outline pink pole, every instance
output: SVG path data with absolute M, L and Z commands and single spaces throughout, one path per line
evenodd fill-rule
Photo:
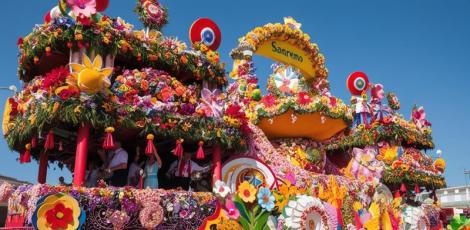
M 214 184 L 217 180 L 221 180 L 221 148 L 219 145 L 215 145 L 213 150 L 213 154 L 212 158 L 214 167 L 213 175 L 213 179 L 212 184 Z
M 45 152 L 40 154 L 39 164 L 38 177 L 38 183 L 43 184 L 47 183 L 46 182 L 47 172 L 48 161 L 48 157 L 47 152 Z
M 76 152 L 74 172 L 73 185 L 76 186 L 82 186 L 84 182 L 85 178 L 85 174 L 87 162 L 88 144 L 89 135 L 90 131 L 90 127 L 89 123 L 79 127 L 78 131 L 77 140 Z

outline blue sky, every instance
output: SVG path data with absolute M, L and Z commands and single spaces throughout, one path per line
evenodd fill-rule
M 395 91 L 401 101 L 402 111 L 408 118 L 412 106 L 416 104 L 423 105 L 427 112 L 428 118 L 433 124 L 433 135 L 437 148 L 443 150 L 443 156 L 447 162 L 446 178 L 449 186 L 465 185 L 465 178 L 463 172 L 465 168 L 470 169 L 470 151 L 467 145 L 470 141 L 470 125 L 468 119 L 470 112 L 470 26 L 470 1 L 466 0 L 444 1 L 440 0 L 428 0 L 424 1 L 410 0 L 380 1 L 373 0 L 353 1 L 326 0 L 318 1 L 256 1 L 252 0 L 224 1 L 175 1 L 165 0 L 160 2 L 169 9 L 170 22 L 163 30 L 166 36 L 175 36 L 188 42 L 188 30 L 193 21 L 200 17 L 209 17 L 217 22 L 222 31 L 223 40 L 220 48 L 221 58 L 230 67 L 232 63 L 228 53 L 236 46 L 239 38 L 255 27 L 271 22 L 282 22 L 283 16 L 292 16 L 303 24 L 302 29 L 311 35 L 312 41 L 319 45 L 321 52 L 325 55 L 333 94 L 348 101 L 350 96 L 345 86 L 345 80 L 351 72 L 359 70 L 366 72 L 372 82 L 384 84 L 385 91 Z M 19 85 L 19 81 L 16 75 L 17 61 L 16 39 L 29 33 L 34 24 L 42 22 L 43 15 L 56 4 L 56 0 L 24 0 L 20 1 L 4 1 L 0 18 L 2 22 L 2 32 L 0 38 L 0 68 L 2 72 L 0 86 Z M 35 182 L 38 167 L 36 162 L 26 165 L 20 165 L 16 160 L 18 155 L 9 151 L 4 139 L 0 138 L 0 174 L 11 176 L 24 180 Z M 119 16 L 141 28 L 137 17 L 132 11 L 135 1 L 131 0 L 112 0 L 106 13 L 112 17 Z M 257 74 L 263 83 L 269 74 L 270 61 L 263 58 L 256 58 Z M 70 182 L 70 173 L 57 170 L 50 166 L 47 183 L 55 184 L 61 174 Z M 0 91 L 0 100 L 2 104 L 10 94 L 8 91 Z

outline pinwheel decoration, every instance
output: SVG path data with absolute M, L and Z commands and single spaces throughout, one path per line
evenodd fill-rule
M 295 70 L 290 66 L 284 67 L 286 66 L 280 66 L 275 69 L 274 80 L 275 85 L 282 93 L 287 95 L 291 95 L 298 92 L 299 84 L 299 72 Z

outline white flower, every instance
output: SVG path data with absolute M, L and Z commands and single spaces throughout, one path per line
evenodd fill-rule
M 223 181 L 217 180 L 215 183 L 213 190 L 213 192 L 217 195 L 222 198 L 225 198 L 231 191 L 230 189 Z

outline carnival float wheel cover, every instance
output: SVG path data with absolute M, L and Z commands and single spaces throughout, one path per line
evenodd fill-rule
M 403 212 L 402 214 L 403 222 L 406 225 L 410 226 L 410 229 L 426 230 L 430 229 L 430 228 L 426 222 L 426 217 L 424 212 L 422 208 L 420 207 L 407 206 Z
M 323 141 L 332 137 L 341 131 L 347 128 L 347 125 L 343 119 L 334 119 L 326 116 L 322 117 L 321 113 L 315 113 L 295 114 L 291 109 L 286 112 L 272 118 L 262 118 L 257 126 L 261 128 L 268 138 L 286 138 L 299 137 L 310 138 L 317 141 Z M 297 120 L 292 123 L 292 116 L 296 116 Z
M 265 186 L 271 188 L 277 187 L 277 179 L 274 173 L 270 167 L 266 164 L 258 159 L 251 157 L 244 156 L 246 157 L 238 157 L 230 160 L 225 163 L 222 168 L 222 180 L 228 185 L 229 185 L 232 191 L 236 191 L 239 184 L 246 180 L 258 187 L 261 186 Z
M 284 220 L 285 225 L 290 229 L 322 230 L 328 229 L 329 224 L 329 220 L 328 215 L 321 201 L 317 198 L 309 196 L 304 195 L 300 195 L 295 198 L 289 201 L 287 205 L 283 210 L 280 218 Z

